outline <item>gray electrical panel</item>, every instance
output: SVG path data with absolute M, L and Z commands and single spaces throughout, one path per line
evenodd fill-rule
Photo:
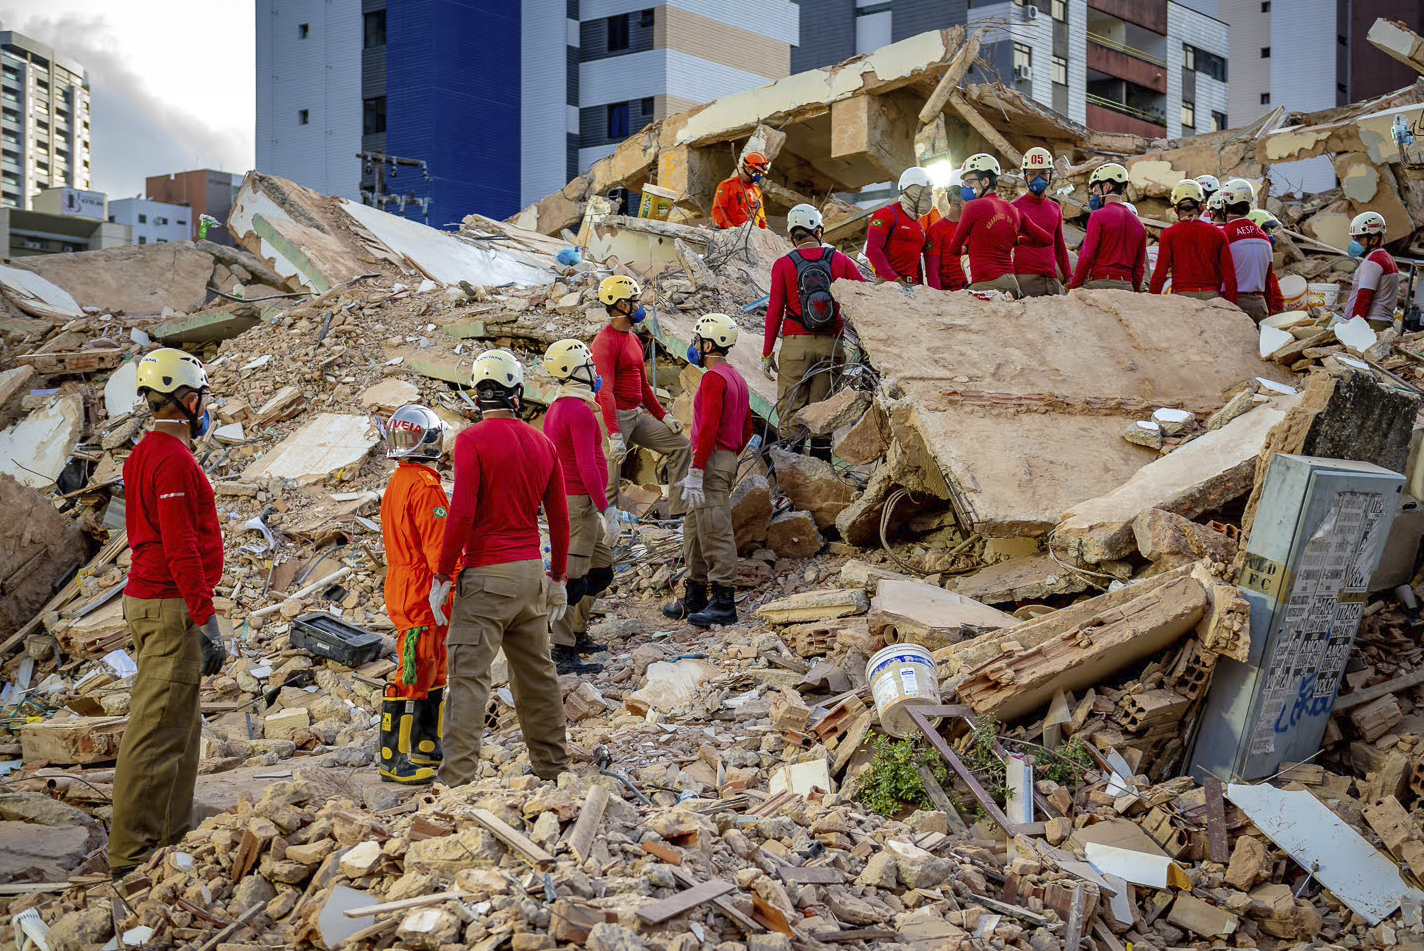
M 1191 758 L 1191 774 L 1199 781 L 1209 773 L 1225 781 L 1255 780 L 1275 774 L 1283 763 L 1304 761 L 1318 750 L 1365 607 L 1368 589 L 1399 504 L 1404 476 L 1369 463 L 1279 454 L 1272 458 L 1249 537 L 1239 584 L 1251 606 L 1249 662 L 1218 659 Z

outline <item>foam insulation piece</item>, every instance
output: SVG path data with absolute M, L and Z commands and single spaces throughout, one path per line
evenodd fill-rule
M 1336 338 L 1349 349 L 1358 353 L 1362 353 L 1367 350 L 1378 341 L 1378 335 L 1364 318 L 1358 316 L 1336 325 L 1333 329 Z
M 1259 335 L 1259 356 L 1263 359 L 1268 359 L 1276 352 L 1284 347 L 1294 343 L 1296 338 L 1288 331 L 1268 326 L 1261 325 Z
M 138 405 L 139 397 L 137 390 L 137 359 L 131 359 L 120 365 L 110 376 L 104 387 L 104 398 L 107 415 L 112 420 L 131 412 Z

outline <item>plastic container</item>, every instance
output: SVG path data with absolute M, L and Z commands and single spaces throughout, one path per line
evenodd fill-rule
M 866 680 L 870 685 L 882 727 L 889 736 L 900 738 L 913 734 L 917 727 L 905 708 L 916 705 L 933 706 L 941 703 L 936 664 L 929 650 L 919 645 L 905 643 L 888 646 L 871 657 L 866 666 Z
M 1284 309 L 1288 311 L 1301 310 L 1306 308 L 1308 296 L 1308 282 L 1303 276 L 1295 274 L 1290 274 L 1280 277 L 1279 282 L 1280 291 L 1283 297 Z
M 359 667 L 375 659 L 380 653 L 382 639 L 380 635 L 351 624 L 325 612 L 313 612 L 294 619 L 290 640 L 292 647 L 333 660 L 352 668 Z
M 1338 301 L 1340 293 L 1340 285 L 1336 283 L 1308 283 L 1307 288 L 1307 299 L 1310 307 L 1329 308 L 1334 306 Z
M 667 221 L 674 202 L 678 194 L 672 190 L 649 184 L 643 186 L 638 218 Z

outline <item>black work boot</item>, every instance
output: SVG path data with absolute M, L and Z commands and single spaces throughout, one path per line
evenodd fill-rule
M 707 585 L 686 580 L 684 584 L 684 596 L 671 604 L 663 606 L 661 610 L 664 616 L 673 620 L 682 620 L 697 612 L 706 608 L 709 602 Z
M 715 625 L 727 625 L 735 623 L 737 618 L 733 588 L 714 584 L 711 587 L 711 600 L 705 608 L 688 616 L 687 621 L 696 626 L 706 628 Z
M 441 741 L 443 721 L 444 687 L 430 689 L 425 700 L 415 700 L 415 715 L 408 758 L 412 764 L 419 766 L 439 766 L 443 760 Z
M 608 651 L 608 646 L 591 638 L 585 630 L 576 633 L 576 640 L 571 649 L 581 656 Z
M 435 770 L 427 766 L 417 766 L 408 759 L 409 746 L 415 714 L 407 709 L 408 700 L 397 698 L 383 698 L 378 745 L 378 771 L 383 781 L 411 785 L 432 783 L 435 777 Z
M 601 672 L 605 667 L 601 664 L 584 662 L 575 648 L 565 645 L 551 645 L 551 656 L 555 663 L 558 675 L 577 674 L 589 674 Z

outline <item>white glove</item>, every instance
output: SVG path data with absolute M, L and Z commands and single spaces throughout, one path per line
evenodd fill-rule
M 621 433 L 612 433 L 609 438 L 609 454 L 613 463 L 618 464 L 626 457 L 627 449 Z
M 703 486 L 704 482 L 704 470 L 694 468 L 689 470 L 683 481 L 676 484 L 682 490 L 684 501 L 688 508 L 694 508 L 703 505 L 706 498 Z
M 567 591 L 564 582 L 555 580 L 546 575 L 544 581 L 544 589 L 546 608 L 550 624 L 558 621 L 564 616 L 568 609 Z
M 621 523 L 629 520 L 627 514 L 611 504 L 601 514 L 603 525 L 605 544 L 611 546 L 617 541 L 621 533 Z
M 449 580 L 441 581 L 433 579 L 429 597 L 429 602 L 437 626 L 444 626 L 448 624 L 448 619 L 445 615 L 443 609 L 452 587 L 453 581 Z
M 684 430 L 684 425 L 681 419 L 670 413 L 664 417 L 663 421 L 667 428 L 674 434 L 681 434 Z

